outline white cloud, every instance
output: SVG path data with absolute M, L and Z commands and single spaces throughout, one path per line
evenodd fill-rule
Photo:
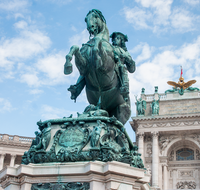
M 27 29 L 25 30 L 20 30 L 20 35 L 17 37 L 9 39 L 3 38 L 0 41 L 0 67 L 12 68 L 10 67 L 17 62 L 17 61 L 31 58 L 36 55 L 43 52 L 48 48 L 50 47 L 51 42 L 48 36 L 47 36 L 38 30 L 36 30 L 32 31 Z M 26 22 L 22 21 L 17 23 L 16 24 L 15 26 L 21 29 L 26 27 Z
M 180 49 L 180 50 L 176 52 L 177 54 L 178 55 L 182 57 L 186 60 L 188 61 L 197 60 L 200 56 L 200 35 L 194 43 L 192 43 L 184 44 Z
M 74 45 L 78 45 L 80 48 L 82 45 L 82 44 L 87 42 L 88 40 L 89 42 L 89 31 L 88 33 L 87 29 L 84 29 L 82 32 L 73 36 L 69 39 L 69 42 L 71 46 Z
M 199 87 L 200 85 L 199 72 L 200 74 L 200 35 L 193 43 L 189 43 L 183 44 L 180 48 L 176 48 L 168 47 L 157 49 L 158 53 L 151 56 L 151 60 L 143 61 L 136 67 L 136 72 L 133 74 L 129 74 L 130 80 L 130 93 L 133 98 L 135 94 L 140 94 L 143 87 L 146 89 L 146 94 L 150 94 L 154 92 L 154 86 L 159 86 L 159 92 L 166 92 L 164 91 L 171 88 L 167 83 L 168 80 L 174 81 L 178 81 L 180 76 L 180 66 L 183 65 L 183 76 L 185 79 L 185 81 L 196 79 L 197 83 L 193 86 Z M 138 58 L 143 54 L 142 51 Z
M 153 8 L 154 10 L 153 9 L 153 14 L 157 16 L 155 17 L 154 18 L 156 23 L 159 24 L 164 25 L 168 24 L 168 18 L 171 13 L 171 5 L 173 1 L 174 0 L 164 0 L 166 1 L 160 0 L 136 0 L 136 2 L 141 3 L 142 6 L 148 8 Z
M 15 19 L 21 18 L 25 19 L 24 18 L 23 14 L 19 13 L 15 13 L 14 15 Z
M 136 0 L 137 4 L 139 5 L 132 8 L 126 7 L 125 7 L 122 11 L 127 21 L 128 22 L 132 24 L 135 29 L 151 29 L 154 33 L 161 32 L 166 32 L 170 30 L 173 32 L 186 32 L 197 29 L 197 26 L 195 25 L 199 20 L 199 16 L 195 15 L 191 12 L 190 12 L 184 8 L 186 7 L 181 6 L 178 8 L 173 8 L 172 5 L 173 0 L 168 0 L 164 1 L 160 0 Z
M 65 57 L 67 53 L 68 52 L 60 52 L 52 51 L 54 52 L 44 55 L 46 56 L 41 56 L 37 59 L 36 63 L 31 65 L 32 66 L 28 66 L 21 62 L 17 64 L 18 71 L 20 74 L 20 81 L 26 83 L 31 87 L 38 87 L 44 85 L 50 86 L 64 83 L 69 84 L 75 83 L 78 78 L 79 74 L 79 73 L 75 65 L 74 58 L 72 59 L 73 71 L 69 76 L 64 75 L 64 71 Z M 86 41 L 87 41 L 88 33 L 86 29 L 79 34 L 74 35 L 70 40 L 70 45 L 78 44 L 81 48 L 81 44 Z M 39 92 L 35 91 L 31 91 L 30 93 L 34 94 Z M 24 23 L 19 23 L 19 26 L 24 26 Z M 45 51 L 47 49 L 44 49 L 44 53 Z
M 53 119 L 58 118 L 69 117 L 71 113 L 72 114 L 73 114 L 75 117 L 76 113 L 68 110 L 58 108 L 49 106 L 50 105 L 44 105 L 40 108 L 42 109 L 40 110 L 42 118 L 41 118 L 42 120 Z
M 196 5 L 200 3 L 200 0 L 184 0 L 184 2 L 189 4 L 192 5 Z
M 38 76 L 34 73 L 29 73 L 31 74 L 27 73 L 25 75 L 24 73 L 21 77 L 21 82 L 27 83 L 28 85 L 32 87 L 33 85 L 35 87 L 40 86 L 41 82 L 39 80 Z
M 23 20 L 20 21 L 15 23 L 14 26 L 15 28 L 20 29 L 27 29 L 28 24 L 26 24 L 28 23 Z
M 52 80 L 52 83 L 62 81 L 63 79 L 64 74 L 63 74 L 65 59 L 65 54 L 59 53 L 55 54 L 51 54 L 46 57 L 45 57 L 42 59 L 38 60 L 37 65 L 36 63 L 36 68 L 41 72 L 45 73 L 47 77 L 48 78 Z
M 65 5 L 71 2 L 73 0 L 46 0 L 51 2 L 54 3 L 61 5 Z
M 13 108 L 10 102 L 7 100 L 3 98 L 0 98 L 0 112 L 3 113 L 4 112 L 13 110 Z
M 8 11 L 16 11 L 20 10 L 20 11 L 28 6 L 29 3 L 28 0 L 5 0 L 7 1 L 3 0 L 0 0 L 0 9 L 2 9 Z
M 141 9 L 137 7 L 132 8 L 132 9 L 128 7 L 126 7 L 123 9 L 123 13 L 125 16 L 127 21 L 132 24 L 134 28 L 141 29 L 149 29 L 150 27 L 147 23 L 148 21 L 152 19 L 152 14 L 150 12 L 146 12 L 146 11 Z
M 196 18 L 193 16 L 187 11 L 183 9 L 175 9 L 172 14 L 171 17 L 171 23 L 172 27 L 181 32 L 183 32 L 190 31 L 195 29 L 194 24 L 194 22 Z
M 32 89 L 32 91 L 31 89 L 29 93 L 32 94 L 39 94 L 43 93 L 43 90 L 36 89 Z
M 138 55 L 136 59 L 135 60 L 136 64 L 137 64 L 142 61 L 146 60 L 150 58 L 153 50 L 154 48 L 149 46 L 147 43 L 141 43 L 135 47 L 131 50 L 128 52 L 133 53 L 137 53 L 137 55 L 140 51 L 142 53 Z

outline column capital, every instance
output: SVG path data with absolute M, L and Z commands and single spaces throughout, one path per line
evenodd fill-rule
M 168 167 L 168 164 L 167 163 L 163 163 L 162 166 L 165 167 L 165 166 Z
M 1 152 L 0 157 L 5 157 L 6 153 L 2 153 Z
M 144 132 L 138 132 L 137 135 L 139 138 L 143 138 L 144 136 Z
M 153 137 L 154 138 L 158 138 L 159 134 L 159 132 L 158 131 L 155 131 L 151 132 L 151 133 Z
M 10 153 L 11 157 L 15 158 L 17 155 L 15 154 L 11 154 Z

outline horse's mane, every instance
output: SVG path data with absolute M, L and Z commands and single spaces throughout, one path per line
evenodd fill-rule
M 86 19 L 89 14 L 93 12 L 106 24 L 106 21 L 101 11 L 97 9 L 93 9 L 89 11 L 85 18 L 85 23 L 86 21 Z

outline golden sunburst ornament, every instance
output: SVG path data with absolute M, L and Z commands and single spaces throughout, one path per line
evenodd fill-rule
M 184 94 L 184 90 L 186 89 L 193 84 L 196 83 L 196 80 L 191 80 L 185 83 L 184 80 L 183 76 L 182 78 L 183 72 L 182 65 L 181 67 L 181 73 L 178 83 L 177 83 L 173 81 L 168 81 L 167 83 L 172 86 L 176 88 L 177 89 L 179 89 L 179 94 L 182 95 Z

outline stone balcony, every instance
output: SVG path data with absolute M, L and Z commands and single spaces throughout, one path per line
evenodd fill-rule
M 14 135 L 3 134 L 0 134 L 0 170 L 1 170 L 6 166 L 8 165 L 13 166 L 17 164 L 18 166 L 21 162 L 22 156 L 26 150 L 27 151 L 29 149 L 33 139 L 35 139 L 31 137 L 27 137 Z

